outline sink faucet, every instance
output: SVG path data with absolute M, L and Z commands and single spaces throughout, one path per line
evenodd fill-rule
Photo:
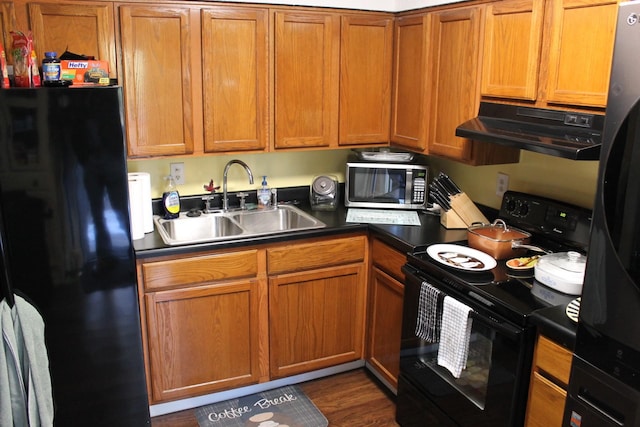
M 247 173 L 249 177 L 249 184 L 253 184 L 254 181 L 252 172 L 248 165 L 242 161 L 237 159 L 234 159 L 229 161 L 226 165 L 224 169 L 223 176 L 223 211 L 228 211 L 227 183 L 227 179 L 228 171 L 231 165 L 235 163 L 240 165 L 244 168 Z

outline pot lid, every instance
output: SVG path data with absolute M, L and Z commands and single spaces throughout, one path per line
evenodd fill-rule
M 312 183 L 312 187 L 314 192 L 319 195 L 325 196 L 333 193 L 336 191 L 337 183 L 335 178 L 329 176 L 323 175 L 324 176 L 319 176 L 314 179 Z
M 375 149 L 376 148 L 361 149 L 353 149 L 359 159 L 367 161 L 377 161 L 400 162 L 408 162 L 414 159 L 414 153 L 393 149 L 386 147 Z
M 518 240 L 522 240 L 531 237 L 531 234 L 523 230 L 516 228 L 507 226 L 507 224 L 501 219 L 496 219 L 492 224 L 485 224 L 475 223 L 468 228 L 468 232 L 490 241 L 499 243 L 506 242 L 512 242 Z
M 560 272 L 564 271 L 568 274 L 576 274 L 583 275 L 586 267 L 586 257 L 575 251 L 570 251 L 568 252 L 563 252 L 546 255 L 539 259 L 535 267 L 544 268 L 557 268 Z

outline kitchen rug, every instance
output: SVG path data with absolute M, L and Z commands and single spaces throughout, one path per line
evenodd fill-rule
M 200 427 L 324 427 L 328 426 L 328 421 L 299 387 L 293 385 L 275 389 L 208 405 L 196 409 L 195 413 Z

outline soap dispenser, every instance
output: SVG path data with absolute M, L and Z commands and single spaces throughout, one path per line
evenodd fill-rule
M 170 175 L 164 178 L 168 181 L 164 192 L 162 198 L 162 202 L 164 213 L 164 219 L 173 219 L 179 217 L 180 209 L 180 197 L 173 176 Z
M 271 192 L 268 186 L 266 176 L 263 176 L 262 185 L 261 183 L 261 188 L 257 190 L 258 208 L 268 208 L 271 203 Z

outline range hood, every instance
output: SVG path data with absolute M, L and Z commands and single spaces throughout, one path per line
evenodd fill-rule
M 469 120 L 457 127 L 455 135 L 480 141 L 498 144 L 531 151 L 553 156 L 576 160 L 598 160 L 600 153 L 604 115 L 527 107 L 487 102 L 481 102 L 478 117 Z

